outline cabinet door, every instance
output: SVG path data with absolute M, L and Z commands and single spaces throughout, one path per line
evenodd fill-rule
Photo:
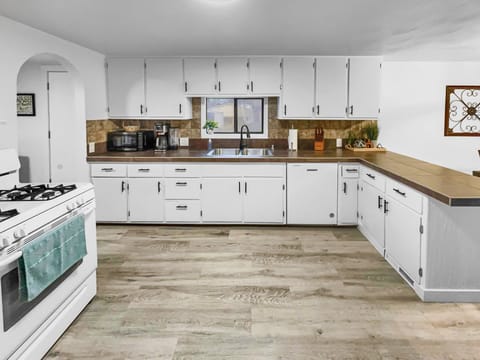
M 128 200 L 129 208 L 129 221 L 148 222 L 160 222 L 164 220 L 164 206 L 163 185 L 160 179 L 152 178 L 131 178 L 128 180 L 129 186 L 129 196 Z
M 274 95 L 278 95 L 280 93 L 281 75 L 281 70 L 280 65 L 281 59 L 276 57 L 259 57 L 257 58 L 250 58 L 249 61 L 250 81 L 249 88 L 251 93 L 259 96 Z
M 371 185 L 363 181 L 360 182 L 359 202 L 358 206 L 359 212 L 359 224 L 364 233 L 367 238 L 382 256 L 384 255 L 385 243 L 384 203 L 384 194 Z
M 174 118 L 183 117 L 186 110 L 185 105 L 185 94 L 183 76 L 183 60 L 180 58 L 159 58 L 155 59 L 146 59 L 146 104 L 148 116 L 163 117 L 170 117 Z
M 378 118 L 380 83 L 381 61 L 379 57 L 354 57 L 349 59 L 349 101 L 348 116 L 356 118 Z
M 358 196 L 358 179 L 347 178 L 343 178 L 339 181 L 338 204 L 338 225 L 353 225 L 357 224 Z
M 247 94 L 248 75 L 247 58 L 217 58 L 217 67 L 218 81 L 217 90 L 219 94 Z
M 242 190 L 242 181 L 238 178 L 202 178 L 202 185 L 201 201 L 202 205 L 202 218 L 203 222 L 212 222 L 217 223 L 221 222 L 232 223 L 239 223 L 242 221 L 243 211 L 242 199 L 243 195 Z
M 125 178 L 92 178 L 93 185 L 95 186 L 96 210 L 96 218 L 97 222 L 114 222 L 121 221 L 123 222 L 127 220 L 127 183 Z
M 314 59 L 309 57 L 292 57 L 283 59 L 283 70 L 282 105 L 279 116 L 286 118 L 310 118 L 313 116 L 314 96 Z
M 134 116 L 136 117 L 144 115 L 145 105 L 144 71 L 144 58 L 124 58 L 122 59 L 109 59 L 107 69 L 108 87 L 109 115 L 113 117 L 117 116 L 120 117 Z
M 343 57 L 320 57 L 316 59 L 316 97 L 315 116 L 322 118 L 346 118 L 347 94 L 347 58 Z
M 420 254 L 421 244 L 420 240 L 421 235 L 420 232 L 421 216 L 388 196 L 387 201 L 387 211 L 385 217 L 385 251 L 387 256 L 391 257 L 408 276 L 415 282 L 419 283 Z
M 284 223 L 284 179 L 280 178 L 245 178 L 243 186 L 244 188 L 244 222 L 249 223 Z
M 184 58 L 184 72 L 185 78 L 184 89 L 187 95 L 208 95 L 216 93 L 216 83 L 215 60 L 214 58 Z

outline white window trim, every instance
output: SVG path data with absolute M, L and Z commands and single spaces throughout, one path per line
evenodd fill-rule
M 240 135 L 239 133 L 231 134 L 227 134 L 223 133 L 219 134 L 215 133 L 210 135 L 205 132 L 207 131 L 203 128 L 206 122 L 206 98 L 202 96 L 201 101 L 201 138 L 224 139 L 238 139 Z M 264 126 L 263 133 L 259 134 L 260 133 L 251 133 L 251 138 L 256 139 L 268 139 L 268 127 L 269 123 L 268 118 L 268 98 L 264 98 L 263 104 L 264 110 L 263 108 L 264 114 Z

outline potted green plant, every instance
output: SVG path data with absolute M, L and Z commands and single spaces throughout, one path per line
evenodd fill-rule
M 207 131 L 205 132 L 209 135 L 208 140 L 208 150 L 211 150 L 212 148 L 212 140 L 211 135 L 213 135 L 215 129 L 218 128 L 218 123 L 212 120 L 208 120 L 204 123 L 206 124 L 202 127 Z
M 371 143 L 373 147 L 377 147 L 377 142 L 379 133 L 379 129 L 377 123 L 375 122 L 376 123 L 367 124 L 363 129 L 365 136 Z

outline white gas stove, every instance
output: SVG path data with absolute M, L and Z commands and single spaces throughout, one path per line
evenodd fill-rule
M 18 184 L 18 160 L 15 150 L 0 150 L 0 345 L 0 359 L 41 359 L 49 349 L 94 296 L 96 292 L 96 277 L 97 257 L 95 219 L 95 203 L 93 186 L 89 183 L 49 184 Z M 49 233 L 76 216 L 83 216 L 87 254 L 31 302 L 20 298 L 18 261 L 22 256 L 22 249 L 43 235 Z

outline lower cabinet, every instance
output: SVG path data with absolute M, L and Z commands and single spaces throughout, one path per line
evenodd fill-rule
M 242 178 L 202 178 L 202 219 L 204 222 L 241 223 L 243 219 L 243 205 Z
M 285 180 L 282 178 L 245 178 L 244 183 L 244 222 L 249 223 L 284 223 L 285 215 L 284 199 L 285 187 Z
M 358 210 L 359 166 L 358 164 L 342 164 L 338 166 L 338 194 L 337 225 L 358 225 Z
M 163 195 L 164 188 L 162 179 L 152 178 L 130 178 L 128 181 L 128 220 L 136 222 L 162 222 L 164 219 L 164 205 Z
M 96 219 L 100 222 L 123 222 L 127 221 L 127 200 L 128 196 L 127 187 L 128 186 L 126 178 L 121 178 L 107 177 L 105 178 L 92 178 L 92 182 L 95 188 L 96 204 Z
M 385 224 L 384 205 L 385 197 L 384 193 L 368 183 L 362 180 L 361 179 L 359 186 L 359 193 L 358 197 L 359 227 L 362 232 L 382 256 L 384 255 L 385 245 Z
M 303 224 L 314 225 L 337 224 L 337 163 L 309 163 L 307 164 L 287 164 L 287 171 L 288 188 L 287 195 L 287 224 Z

